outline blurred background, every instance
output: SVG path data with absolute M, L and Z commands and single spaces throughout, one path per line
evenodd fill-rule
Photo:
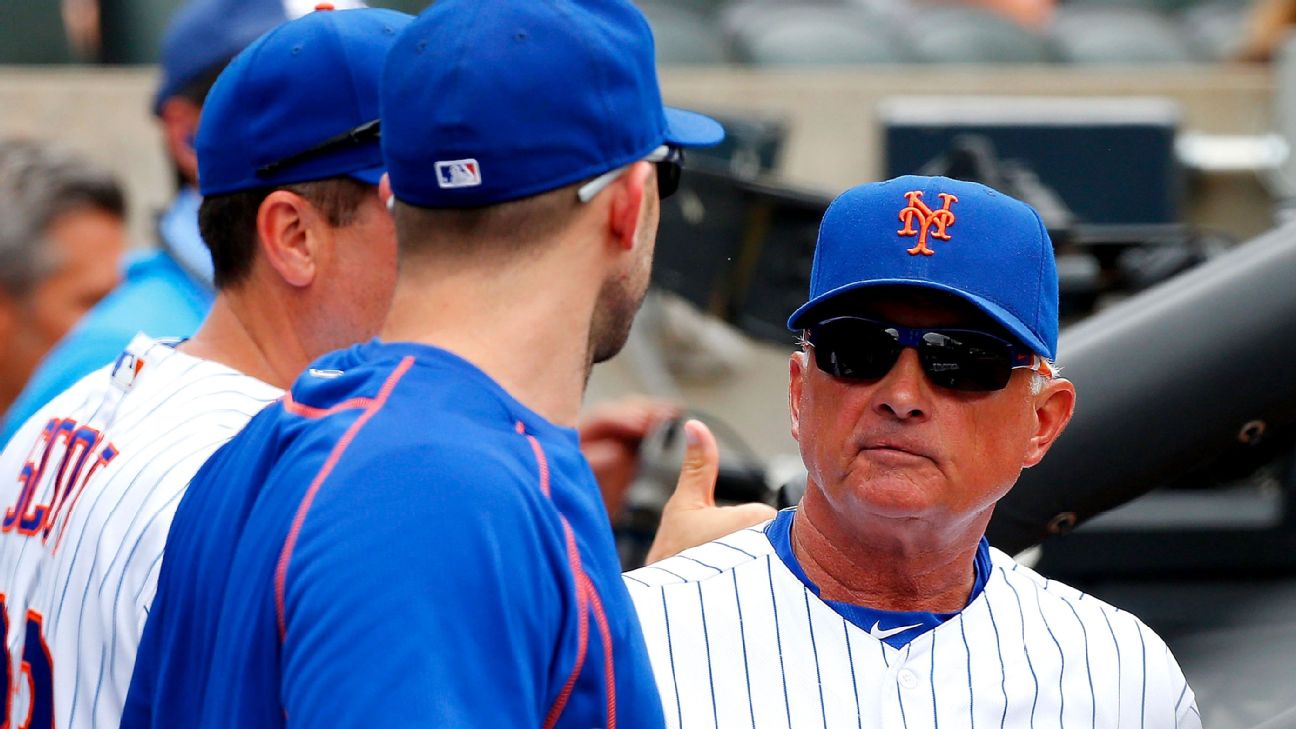
M 667 102 L 707 111 L 726 123 L 726 143 L 691 155 L 681 192 L 664 205 L 653 290 L 624 353 L 593 373 L 590 404 L 634 392 L 679 400 L 714 427 L 723 451 L 722 497 L 793 503 L 804 472 L 786 420 L 787 357 L 795 340 L 782 323 L 805 296 L 818 219 L 832 195 L 853 184 L 909 173 L 942 174 L 984 182 L 1036 205 L 1051 230 L 1058 258 L 1064 326 L 1059 361 L 1080 392 L 1077 419 L 1043 465 L 1027 473 L 996 515 L 991 542 L 1036 561 L 1039 569 L 1138 614 L 1169 641 L 1196 691 L 1207 727 L 1296 727 L 1296 333 L 1296 222 L 1290 222 L 1296 177 L 1296 47 L 1287 40 L 1296 0 L 644 0 L 639 3 L 655 30 L 661 79 Z M 0 138 L 47 142 L 120 180 L 127 249 L 155 246 L 160 215 L 178 193 L 174 146 L 154 108 L 163 32 L 182 0 L 0 0 Z M 628 563 L 644 545 L 678 468 L 679 432 L 665 427 L 644 442 L 645 463 L 617 523 Z M 0 274 L 27 265 L 21 248 L 0 243 Z M 376 0 L 370 4 L 418 13 L 427 3 L 413 0 Z M 289 14 L 309 12 L 315 2 L 282 1 Z

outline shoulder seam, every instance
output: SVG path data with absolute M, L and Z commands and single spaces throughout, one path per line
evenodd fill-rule
M 300 532 L 318 490 L 361 429 L 384 405 L 396 385 L 413 364 L 413 356 L 404 357 L 384 383 L 377 396 L 365 407 L 364 411 L 347 429 L 335 444 L 328 457 L 313 480 L 299 505 L 282 548 L 275 570 L 274 595 L 279 641 L 283 641 L 286 634 L 286 614 L 285 601 L 287 569 Z

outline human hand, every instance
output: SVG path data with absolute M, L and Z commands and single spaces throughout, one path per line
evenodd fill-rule
M 579 420 L 577 427 L 582 452 L 593 470 L 609 514 L 614 519 L 620 511 L 624 495 L 636 475 L 639 463 L 639 447 L 644 437 L 659 423 L 679 416 L 681 408 L 674 403 L 638 396 L 631 396 L 596 405 Z
M 664 506 L 659 527 L 646 559 L 647 565 L 733 532 L 772 519 L 777 510 L 765 503 L 750 503 L 721 507 L 715 505 L 715 487 L 719 469 L 719 451 L 713 434 L 701 421 L 689 420 L 684 424 L 687 446 L 679 479 L 674 492 Z

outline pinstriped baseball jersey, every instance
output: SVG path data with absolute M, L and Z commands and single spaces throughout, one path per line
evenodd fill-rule
M 797 575 L 771 541 L 771 533 L 788 527 L 796 512 L 786 510 L 766 526 L 743 530 L 624 576 L 642 623 L 669 727 L 875 727 L 879 728 L 976 727 L 1201 729 L 1193 694 L 1165 643 L 1132 615 L 1021 566 L 999 550 L 989 549 L 990 571 L 981 594 L 950 619 L 896 647 L 876 638 L 877 624 L 857 625 L 819 598 Z
M 280 390 L 223 366 L 178 352 L 173 347 L 138 334 L 113 364 L 91 373 L 45 406 L 24 424 L 0 456 L 0 594 L 4 603 L 7 686 L 4 717 L 14 726 L 75 728 L 117 727 L 142 627 L 155 590 L 165 539 L 179 499 L 197 468 L 257 412 L 280 395 Z

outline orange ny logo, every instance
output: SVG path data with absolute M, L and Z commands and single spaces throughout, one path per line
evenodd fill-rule
M 943 202 L 943 208 L 934 211 L 923 202 L 921 190 L 904 193 L 909 204 L 899 212 L 899 220 L 904 223 L 904 228 L 896 232 L 901 236 L 918 236 L 918 244 L 906 251 L 912 255 L 933 255 L 934 251 L 927 246 L 927 238 L 929 230 L 934 238 L 946 241 L 951 240 L 946 228 L 955 224 L 956 218 L 950 208 L 951 204 L 959 200 L 956 196 L 946 193 L 937 193 Z M 914 228 L 915 222 L 919 228 Z

